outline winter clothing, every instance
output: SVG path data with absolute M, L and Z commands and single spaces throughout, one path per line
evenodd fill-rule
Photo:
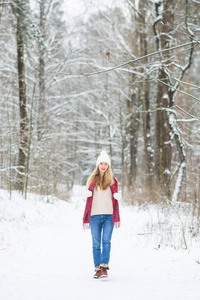
M 101 269 L 95 271 L 97 272 L 95 273 L 93 278 L 97 279 L 101 278 L 102 273 Z
M 101 270 L 103 268 L 109 270 L 109 268 L 108 264 L 104 264 L 106 263 L 100 265 Z
M 97 167 L 101 162 L 105 162 L 108 163 L 109 166 L 111 166 L 111 162 L 110 158 L 106 152 L 107 151 L 103 151 L 99 154 L 101 155 L 97 158 L 96 165 Z
M 107 270 L 108 270 L 107 266 L 105 269 L 105 267 L 101 267 L 101 278 L 104 278 L 108 276 Z
M 108 276 L 107 270 L 109 270 L 109 267 L 107 266 L 103 267 L 101 266 L 96 268 L 95 267 L 95 272 L 97 273 L 95 273 L 93 278 L 97 279 L 109 277 Z
M 110 259 L 111 241 L 112 234 L 113 230 L 113 217 L 114 216 L 105 214 L 106 215 L 97 215 L 91 216 L 91 220 L 90 224 L 92 237 L 93 245 L 93 256 L 95 268 L 104 264 L 108 265 Z M 102 244 L 102 251 L 101 248 L 101 242 Z
M 120 227 L 120 222 L 119 207 L 118 200 L 115 198 L 118 197 L 118 183 L 116 178 L 112 178 L 114 179 L 114 184 L 110 187 L 112 195 L 113 213 L 113 226 L 118 227 Z M 87 198 L 84 214 L 83 219 L 83 225 L 84 229 L 86 229 L 90 227 L 91 210 L 92 206 L 94 190 L 95 186 L 95 179 L 90 185 L 88 189 L 89 190 L 92 192 L 92 196 Z
M 98 190 L 94 189 L 93 198 L 93 200 L 91 212 L 91 217 L 92 215 L 107 214 L 113 214 L 112 195 L 110 187 L 109 187 L 105 190 L 101 190 L 98 186 Z
M 112 234 L 114 226 L 119 228 L 120 224 L 120 220 L 118 198 L 119 200 L 118 189 L 118 183 L 116 178 L 113 178 L 114 182 L 112 185 L 105 190 L 95 189 L 95 185 L 96 181 L 93 181 L 88 188 L 87 195 L 87 199 L 83 219 L 83 225 L 85 229 L 90 227 L 91 231 L 93 246 L 93 257 L 95 268 L 95 272 L 94 278 L 100 278 L 107 277 L 107 271 L 109 268 L 108 264 L 110 259 L 111 241 Z M 109 162 L 103 152 L 103 162 Z M 97 158 L 97 164 L 101 163 L 101 158 Z

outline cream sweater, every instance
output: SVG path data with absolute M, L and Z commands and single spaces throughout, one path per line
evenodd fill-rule
M 108 214 L 113 214 L 113 210 L 112 197 L 111 190 L 109 186 L 106 190 L 100 190 L 99 186 L 98 189 L 99 190 L 94 189 L 93 200 L 92 204 L 91 215 Z

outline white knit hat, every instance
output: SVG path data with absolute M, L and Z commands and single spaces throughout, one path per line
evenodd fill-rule
M 98 158 L 97 159 L 96 166 L 98 166 L 101 162 L 105 162 L 108 163 L 109 167 L 111 164 L 110 158 L 106 152 L 107 151 L 101 151 L 101 152 Z

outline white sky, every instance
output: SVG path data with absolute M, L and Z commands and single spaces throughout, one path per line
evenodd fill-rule
M 72 16 L 77 16 L 83 14 L 87 14 L 87 12 L 90 12 L 97 9 L 101 6 L 107 5 L 108 6 L 114 5 L 114 3 L 119 3 L 122 1 L 116 0 L 65 0 L 63 6 L 68 14 Z
M 85 9 L 85 1 L 83 0 L 65 0 L 63 6 L 67 13 L 67 14 L 72 15 L 79 15 L 83 13 L 84 13 Z
M 94 12 L 95 12 L 102 7 L 106 6 L 110 7 L 122 3 L 122 1 L 126 1 L 124 0 L 64 0 L 63 5 L 63 10 L 66 11 L 66 15 L 68 19 L 74 18 L 74 17 L 91 15 L 93 11 Z M 30 0 L 30 4 L 32 9 L 35 9 L 37 1 L 38 0 Z

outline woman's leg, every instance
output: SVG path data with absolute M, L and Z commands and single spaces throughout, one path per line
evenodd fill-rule
M 91 230 L 92 239 L 93 247 L 93 257 L 95 268 L 100 266 L 101 262 L 101 238 L 102 224 L 102 220 L 101 215 L 93 215 L 95 216 L 91 216 L 90 226 Z
M 101 265 L 106 267 L 107 265 L 107 268 L 109 263 L 110 257 L 111 244 L 111 240 L 113 229 L 113 216 L 111 215 L 104 215 L 103 225 L 103 229 L 102 246 L 102 252 Z

